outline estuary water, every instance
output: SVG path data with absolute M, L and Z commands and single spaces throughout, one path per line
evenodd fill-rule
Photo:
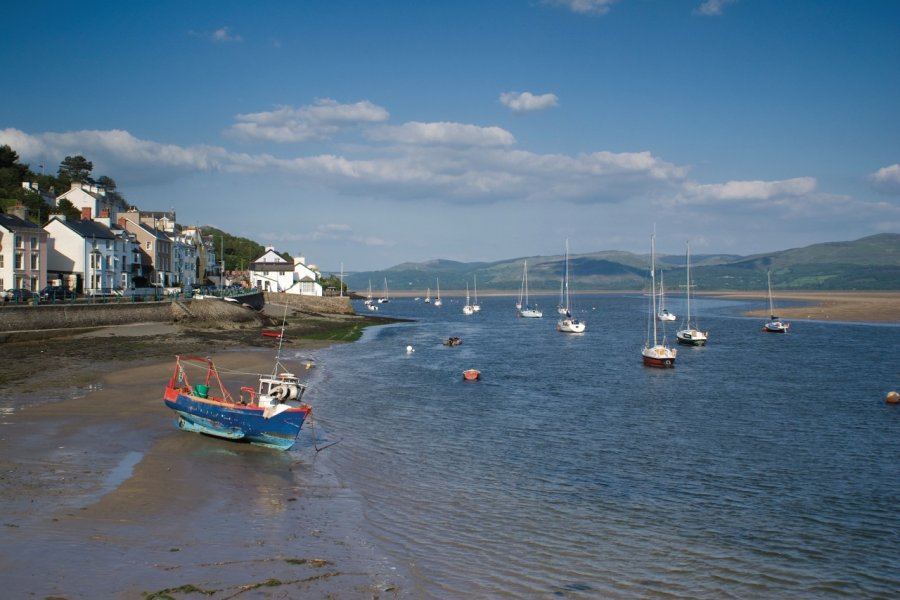
M 555 297 L 538 298 L 546 315 L 541 319 L 516 318 L 513 297 L 483 297 L 479 314 L 463 316 L 461 299 L 446 299 L 441 308 L 408 298 L 379 305 L 379 314 L 413 320 L 369 329 L 358 343 L 332 347 L 317 354 L 319 364 L 308 397 L 314 405 L 319 444 L 340 441 L 316 458 L 362 500 L 366 531 L 385 554 L 409 572 L 408 598 L 882 598 L 900 595 L 900 407 L 884 403 L 887 391 L 900 388 L 900 372 L 894 351 L 900 347 L 900 326 L 795 321 L 788 335 L 762 333 L 762 319 L 741 317 L 742 311 L 765 307 L 760 303 L 695 298 L 692 306 L 711 339 L 705 348 L 680 347 L 676 368 L 667 371 L 643 367 L 640 354 L 647 330 L 647 298 L 637 295 L 577 296 L 575 313 L 588 322 L 584 335 L 555 332 Z M 464 382 L 463 369 L 479 368 L 481 381 Z M 684 308 L 678 298 L 669 298 L 668 308 L 680 315 Z M 464 340 L 457 348 L 441 344 L 452 335 Z M 677 322 L 665 332 L 673 344 Z

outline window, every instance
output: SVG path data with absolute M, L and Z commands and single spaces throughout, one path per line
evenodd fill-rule
M 36 271 L 39 270 L 39 253 L 36 253 L 36 252 L 31 254 L 31 265 L 30 267 L 32 271 Z
M 19 270 L 24 270 L 24 256 L 22 252 L 17 252 L 15 255 L 15 264 L 14 269 Z
M 38 249 L 39 247 L 39 242 L 37 237 L 31 237 L 30 240 L 32 249 Z
M 147 241 L 146 244 L 146 249 L 149 250 L 151 249 L 151 241 Z
M 3 268 L 4 266 L 4 255 L 2 254 L 0 254 L 0 268 Z M 2 285 L 0 285 L 0 289 L 4 289 Z
M 24 248 L 24 240 L 22 236 L 17 234 L 16 236 L 15 234 L 15 247 L 18 248 Z

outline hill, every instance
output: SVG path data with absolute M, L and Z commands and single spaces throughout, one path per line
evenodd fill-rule
M 846 242 L 831 242 L 749 256 L 714 254 L 692 255 L 692 276 L 697 290 L 761 291 L 766 289 L 766 271 L 771 270 L 775 289 L 795 290 L 900 290 L 900 234 L 884 233 Z M 397 292 L 434 289 L 439 277 L 442 290 L 461 290 L 476 281 L 479 289 L 515 292 L 520 289 L 524 261 L 528 264 L 529 289 L 534 293 L 553 293 L 559 290 L 564 267 L 564 255 L 522 257 L 493 262 L 464 263 L 446 260 L 435 260 L 422 263 L 404 263 L 382 271 L 362 272 L 345 275 L 345 281 L 351 290 L 367 290 L 369 280 L 379 291 L 386 277 L 390 289 Z M 622 251 L 602 251 L 570 256 L 570 279 L 573 290 L 643 290 L 649 283 L 649 256 Z M 685 280 L 685 256 L 670 255 L 657 258 L 668 288 L 679 289 Z

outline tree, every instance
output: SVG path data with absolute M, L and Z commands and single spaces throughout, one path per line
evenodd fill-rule
M 67 219 L 74 220 L 81 219 L 81 213 L 69 200 L 64 198 L 65 199 L 60 200 L 57 207 L 54 211 L 54 213 L 64 215 Z
M 58 172 L 59 178 L 70 182 L 82 182 L 88 180 L 93 169 L 93 163 L 80 155 L 74 156 L 66 156 L 60 165 Z

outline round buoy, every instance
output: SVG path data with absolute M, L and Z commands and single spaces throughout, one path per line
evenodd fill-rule
M 885 401 L 889 404 L 900 404 L 900 394 L 896 391 L 891 391 L 886 395 Z
M 409 344 L 406 348 L 407 353 L 412 353 L 415 351 L 413 347 L 410 345 Z

